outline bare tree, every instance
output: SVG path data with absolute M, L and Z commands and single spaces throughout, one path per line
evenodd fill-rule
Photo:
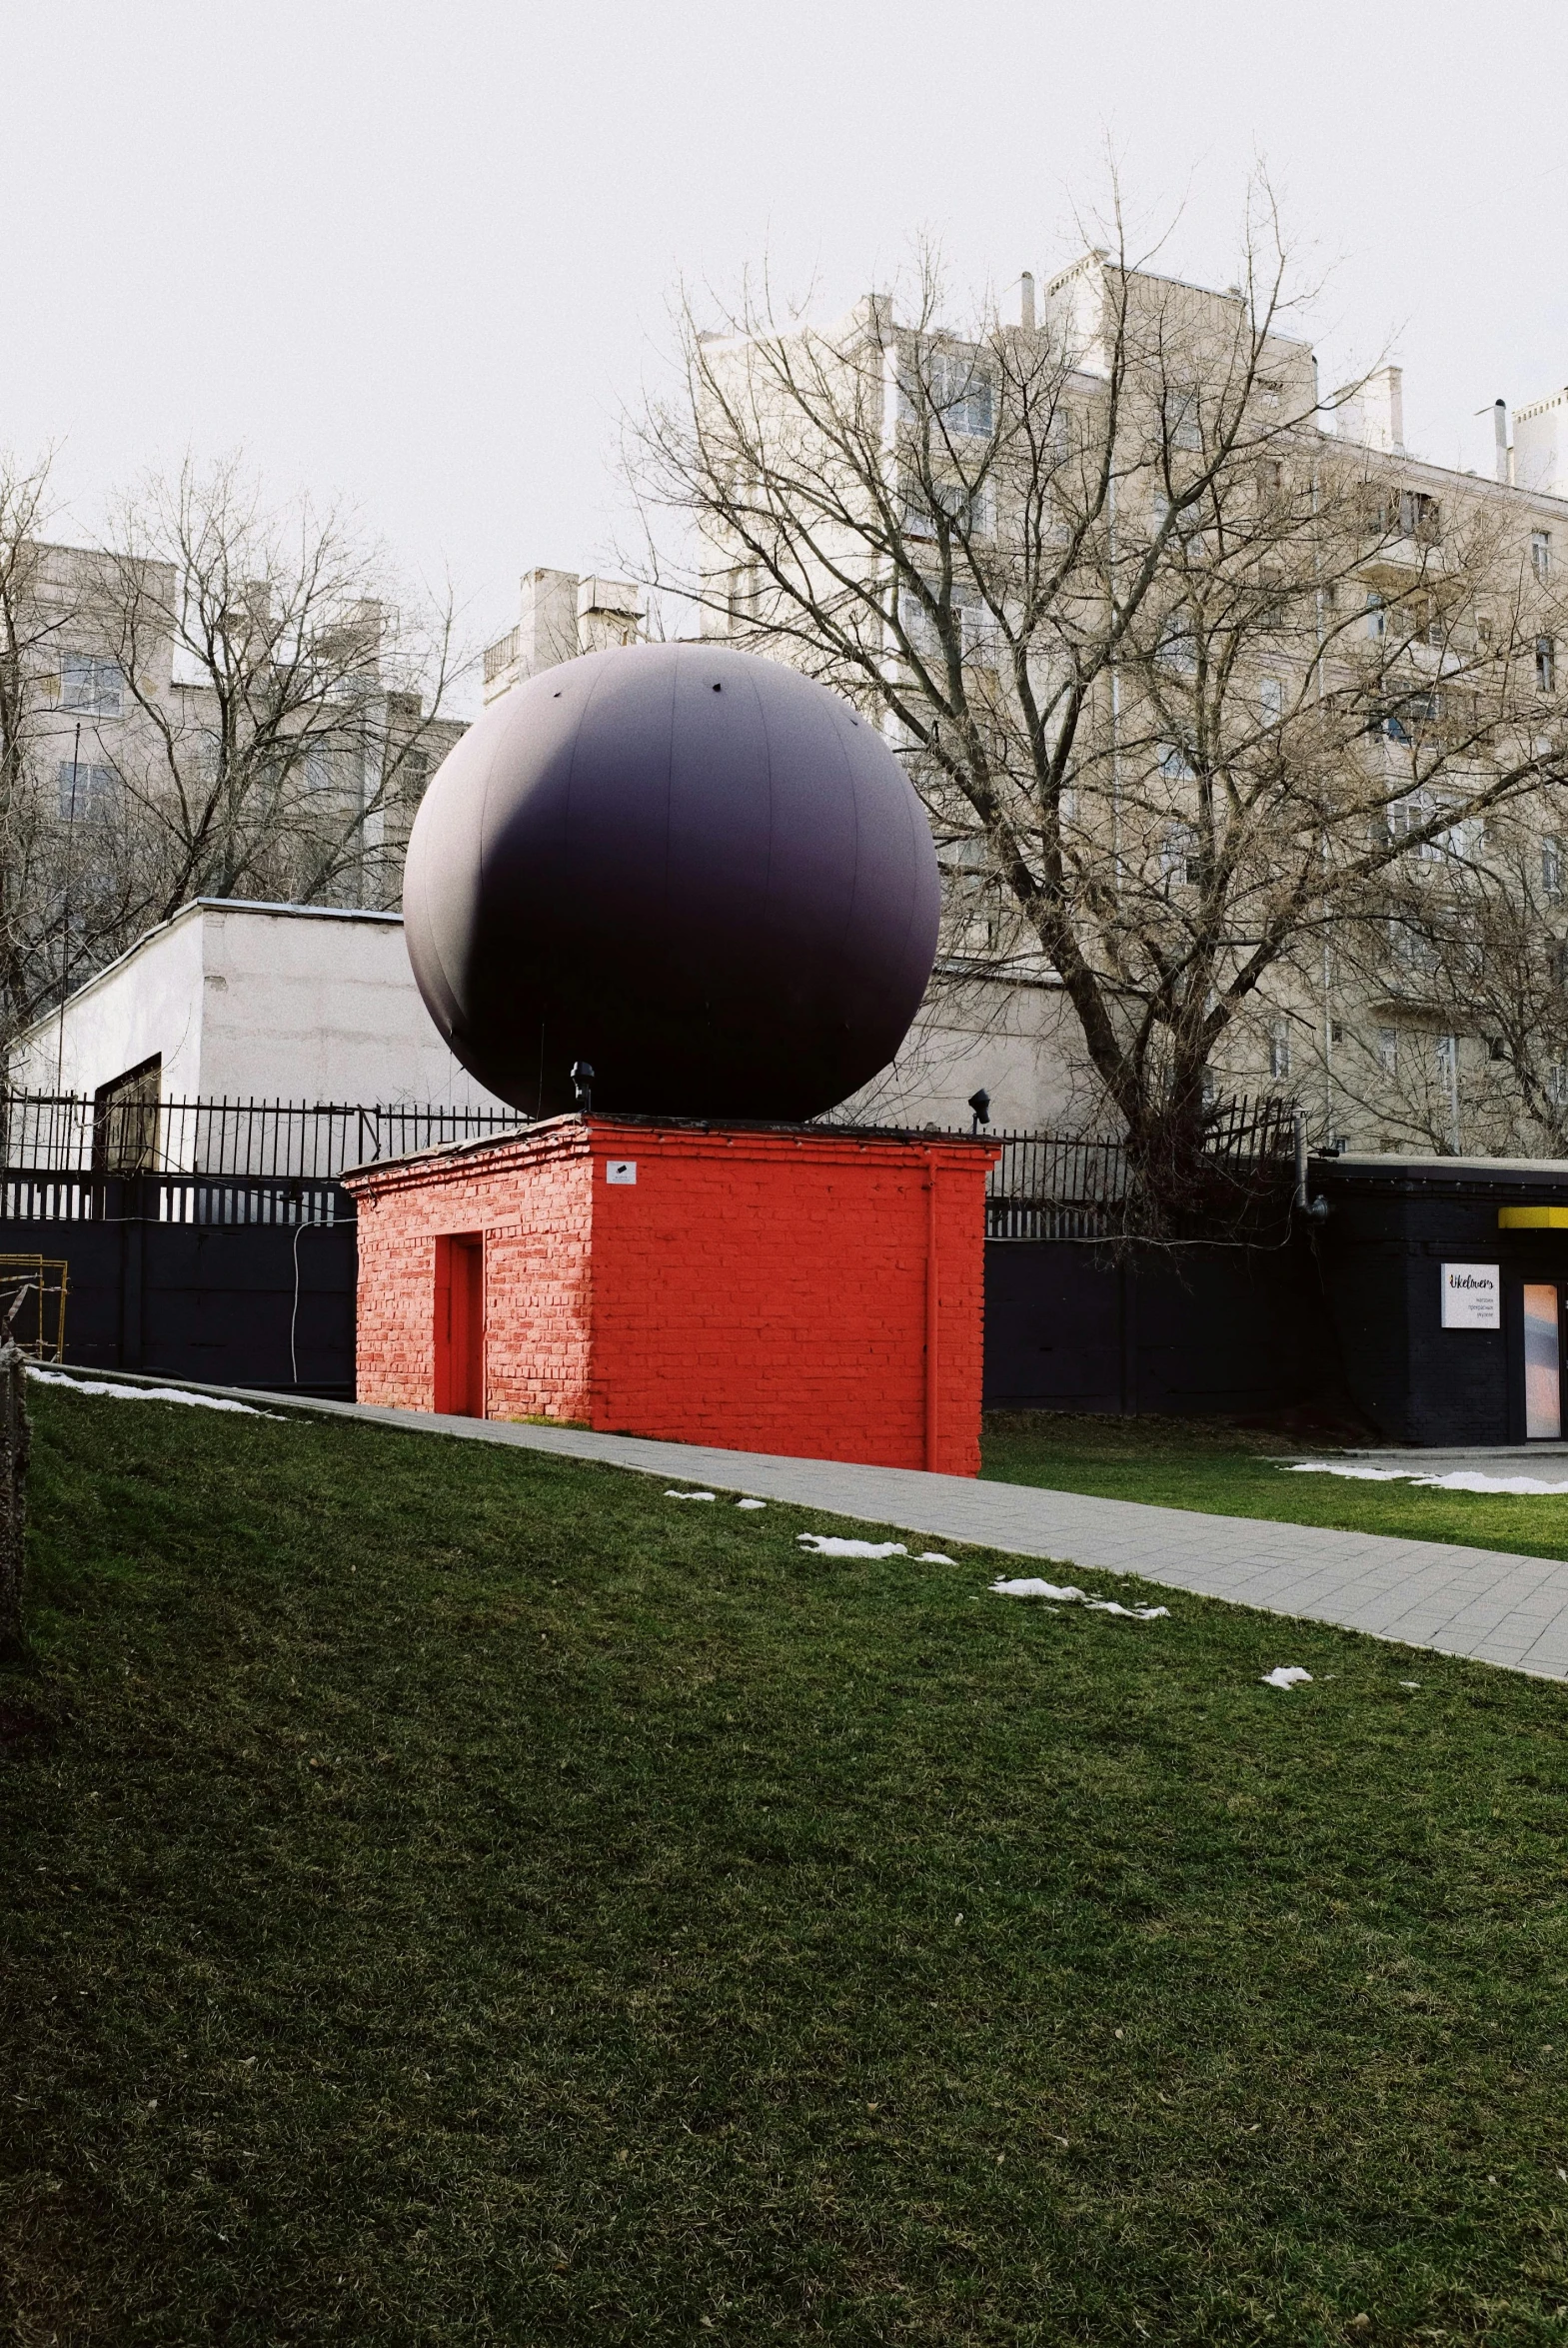
M 875 715 L 903 754 L 959 893 L 997 892 L 1066 993 L 1107 1113 L 1123 1129 L 1149 1188 L 1176 1215 L 1199 1171 L 1215 1053 L 1269 987 L 1288 1000 L 1303 956 L 1346 919 L 1364 920 L 1387 876 L 1424 844 L 1563 775 L 1562 731 L 1541 680 L 1540 647 L 1559 633 L 1552 591 L 1523 565 L 1512 521 L 1479 494 L 1463 507 L 1406 485 L 1397 459 L 1352 448 L 1323 431 L 1311 351 L 1295 334 L 1288 256 L 1266 195 L 1249 213 L 1237 288 L 1218 298 L 1149 274 L 1117 243 L 1058 280 L 1038 325 L 1029 288 L 1017 326 L 987 310 L 953 332 L 941 268 L 923 254 L 905 298 L 870 297 L 835 331 L 778 314 L 764 282 L 708 332 L 691 300 L 680 309 L 681 396 L 652 404 L 629 432 L 629 464 L 648 528 L 650 584 L 697 607 L 704 630 L 798 663 Z
M 295 902 L 395 902 L 409 825 L 431 765 L 457 732 L 446 712 L 458 666 L 451 599 L 439 606 L 402 596 L 386 552 L 341 512 L 317 513 L 306 501 L 271 510 L 235 459 L 201 470 L 188 463 L 174 481 L 149 480 L 118 509 L 110 548 L 95 560 L 94 599 L 136 721 L 116 737 L 115 763 L 155 919 L 197 895 L 282 897 Z
M 1366 922 L 1342 925 L 1335 942 L 1335 959 L 1369 1012 L 1342 1032 L 1331 1070 L 1335 1094 L 1374 1121 L 1386 1146 L 1501 1155 L 1568 1157 L 1568 802 L 1547 786 L 1539 806 L 1506 809 L 1488 821 L 1462 820 L 1408 852 L 1389 877 L 1380 907 Z
M 76 798 L 75 735 L 67 724 L 62 732 L 59 681 L 65 651 L 80 631 L 80 582 L 62 550 L 48 543 L 55 512 L 50 497 L 51 460 L 46 456 L 31 464 L 0 454 L 0 1063 L 19 1029 L 55 998 L 73 963 L 82 968 L 121 938 L 129 912 L 125 891 L 111 882 L 73 888 Z

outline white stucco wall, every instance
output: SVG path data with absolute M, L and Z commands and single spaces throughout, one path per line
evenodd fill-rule
M 199 908 L 191 908 L 147 936 L 136 948 L 71 996 L 64 1009 L 24 1032 L 11 1060 L 10 1084 L 16 1091 L 91 1095 L 98 1087 L 157 1054 L 162 1057 L 162 1091 L 166 1098 L 195 1099 L 202 1094 L 203 924 Z
M 990 1095 L 992 1124 L 1004 1130 L 1076 1131 L 1097 1095 L 1087 1076 L 1080 1038 L 1062 992 L 1054 981 L 1005 984 L 945 965 L 939 971 L 894 1061 L 837 1113 L 846 1118 L 904 1127 L 961 1127 L 969 1123 L 968 1097 L 981 1088 Z
M 454 1060 L 426 1013 L 408 965 L 401 917 L 206 902 L 187 907 L 69 999 L 62 1024 L 58 1014 L 24 1034 L 12 1063 L 11 1085 L 21 1091 L 52 1091 L 58 1089 L 88 1095 L 155 1053 L 161 1056 L 164 1099 L 230 1099 L 501 1108 Z

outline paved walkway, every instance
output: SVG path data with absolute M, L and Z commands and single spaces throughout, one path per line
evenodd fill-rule
M 538 1450 L 620 1465 L 667 1480 L 789 1502 L 947 1541 L 973 1543 L 1014 1555 L 1070 1563 L 1078 1572 L 1135 1573 L 1155 1583 L 1558 1679 L 1568 1679 L 1568 1562 L 1450 1544 L 1195 1512 L 1027 1486 L 896 1469 L 749 1453 L 564 1428 L 433 1415 L 330 1402 L 296 1403 L 282 1396 L 110 1372 L 121 1383 L 181 1385 L 270 1408 L 295 1407 L 418 1431 Z

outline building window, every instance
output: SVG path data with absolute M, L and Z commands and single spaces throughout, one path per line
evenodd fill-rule
M 1165 829 L 1160 842 L 1160 871 L 1163 882 L 1182 884 L 1196 883 L 1200 877 L 1200 849 L 1197 832 L 1189 824 L 1172 824 Z
M 61 659 L 61 706 L 65 710 L 86 715 L 117 716 L 121 714 L 124 685 L 124 673 L 116 661 L 87 654 L 65 653 Z
M 1427 494 L 1414 491 L 1403 491 L 1399 500 L 1399 526 L 1401 535 L 1428 543 L 1434 542 L 1438 535 L 1440 511 L 1438 500 Z
M 1382 597 L 1375 591 L 1367 596 L 1367 633 L 1373 640 L 1382 640 L 1386 634 L 1386 611 Z
M 57 769 L 58 810 L 61 821 L 81 824 L 107 822 L 113 814 L 118 779 L 114 770 L 104 766 L 89 766 L 66 760 L 59 763 Z
M 918 481 L 911 479 L 903 487 L 902 527 L 906 536 L 933 541 L 938 533 L 938 517 L 944 517 L 961 538 L 989 535 L 990 497 L 985 488 L 971 492 L 961 483 L 940 483 L 928 492 Z M 760 580 L 760 572 L 748 575 Z
M 1558 1057 L 1549 1064 L 1547 1072 L 1547 1088 L 1549 1097 L 1555 1106 L 1561 1106 L 1568 1101 L 1568 1069 L 1562 1059 Z
M 1543 838 L 1541 854 L 1541 877 L 1543 894 L 1551 902 L 1559 901 L 1562 893 L 1562 836 L 1549 835 Z
M 1568 946 L 1561 942 L 1551 941 L 1546 946 L 1546 962 L 1548 983 L 1553 989 L 1561 991 L 1568 987 Z
M 1395 963 L 1410 972 L 1430 976 L 1438 970 L 1441 958 L 1438 945 L 1431 935 L 1414 921 L 1404 917 L 1395 916 L 1390 919 L 1390 947 Z
M 1275 1080 L 1287 1080 L 1291 1073 L 1291 1042 L 1288 1020 L 1279 1017 L 1272 1023 L 1269 1047 L 1269 1076 Z
M 1284 681 L 1274 677 L 1265 677 L 1260 682 L 1259 692 L 1260 712 L 1263 724 L 1270 727 L 1278 724 L 1282 720 L 1284 709 Z
M 1404 698 L 1398 712 L 1390 715 L 1385 722 L 1385 732 L 1389 738 L 1403 744 L 1409 744 L 1420 729 L 1435 722 L 1441 713 L 1438 696 L 1431 694 L 1412 694 Z
M 965 661 L 994 667 L 998 646 L 998 622 L 995 614 L 975 590 L 954 587 L 952 599 L 961 632 L 962 655 Z
M 1194 673 L 1197 665 L 1196 647 L 1189 615 L 1180 611 L 1167 614 L 1161 625 L 1154 657 L 1164 668 L 1184 674 Z
M 95 1090 L 92 1165 L 95 1174 L 130 1175 L 160 1164 L 159 1135 L 161 1088 L 161 1056 L 155 1055 Z
M 900 418 L 906 422 L 920 422 L 927 411 L 948 434 L 970 437 L 988 437 L 993 427 L 993 388 L 990 374 L 969 351 L 927 351 L 923 354 L 924 374 L 921 378 L 918 357 L 911 372 L 900 373 L 898 392 Z
M 761 601 L 761 571 L 759 566 L 741 566 L 731 573 L 728 592 L 728 615 L 731 628 L 736 629 L 755 622 Z
M 1422 787 L 1389 805 L 1387 811 L 1387 833 L 1390 840 L 1411 840 L 1413 835 L 1418 836 L 1438 813 L 1438 803 L 1430 790 Z M 1434 842 L 1416 837 L 1413 852 L 1421 861 L 1434 861 L 1439 853 Z M 1389 718 L 1386 731 L 1400 741 L 1409 741 L 1409 736 L 1398 718 Z
M 1178 744 L 1167 744 L 1162 747 L 1159 759 L 1159 771 L 1165 779 L 1173 781 L 1190 781 L 1195 779 L 1195 771 L 1185 748 Z
M 1378 1031 L 1377 1054 L 1378 1065 L 1383 1073 L 1391 1077 L 1397 1073 L 1398 1046 L 1398 1031 L 1391 1027 L 1383 1027 Z
M 1530 554 L 1532 569 L 1537 580 L 1544 582 L 1549 577 L 1551 560 L 1551 534 L 1545 530 L 1532 533 L 1530 544 Z
M 1546 636 L 1536 638 L 1535 653 L 1537 688 L 1542 694 L 1552 694 L 1555 689 L 1555 649 L 1554 640 Z
M 1170 447 L 1197 451 L 1202 445 L 1198 395 L 1196 387 L 1172 388 L 1167 396 L 1166 417 Z
M 1457 1076 L 1458 1056 L 1457 1038 L 1451 1034 L 1437 1036 L 1434 1042 L 1434 1055 L 1435 1069 L 1438 1082 L 1450 1090 Z

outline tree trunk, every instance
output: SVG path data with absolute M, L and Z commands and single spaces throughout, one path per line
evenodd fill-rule
M 23 1558 L 26 1480 L 30 1445 L 30 1430 L 25 1398 L 26 1356 L 14 1342 L 0 1343 L 0 1662 L 20 1660 L 28 1651 L 22 1618 Z

